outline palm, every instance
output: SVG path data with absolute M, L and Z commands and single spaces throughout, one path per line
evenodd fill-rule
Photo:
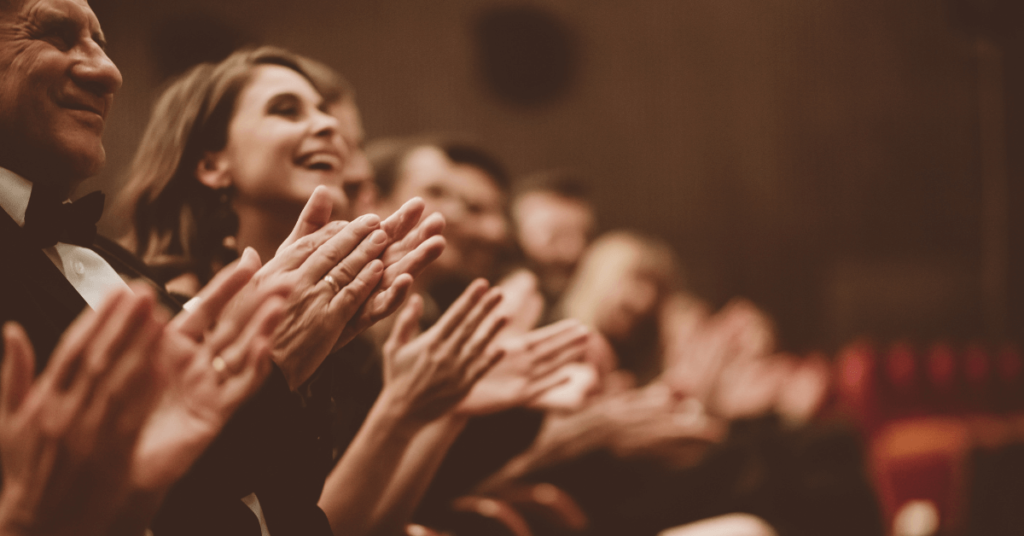
M 210 364 L 211 358 L 209 347 L 178 331 L 170 329 L 165 333 L 165 343 L 159 358 L 166 368 L 170 378 L 169 383 L 154 412 L 142 430 L 132 465 L 132 480 L 144 489 L 158 489 L 177 480 L 219 432 L 228 418 L 259 384 L 251 377 L 259 371 L 230 375 L 223 378 Z

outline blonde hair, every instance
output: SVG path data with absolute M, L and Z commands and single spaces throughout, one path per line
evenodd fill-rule
M 596 314 L 607 296 L 607 292 L 634 269 L 651 277 L 657 285 L 660 296 L 664 296 L 681 287 L 681 276 L 675 254 L 667 244 L 652 238 L 626 231 L 616 231 L 603 234 L 591 244 L 584 255 L 556 311 L 558 316 L 575 318 L 592 327 L 596 327 Z

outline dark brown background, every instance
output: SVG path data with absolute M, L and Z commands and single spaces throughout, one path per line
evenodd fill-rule
M 832 350 L 861 333 L 885 339 L 904 336 L 922 341 L 1020 339 L 1024 322 L 1024 233 L 1019 209 L 1024 198 L 1024 25 L 1014 2 L 997 0 L 538 0 L 524 3 L 488 0 L 94 0 L 95 8 L 109 39 L 109 53 L 125 75 L 106 136 L 109 164 L 103 174 L 87 184 L 113 191 L 121 179 L 151 106 L 168 71 L 197 54 L 213 54 L 238 42 L 277 44 L 316 57 L 341 70 L 355 86 L 370 137 L 441 130 L 470 133 L 495 150 L 516 175 L 552 166 L 573 166 L 590 178 L 605 227 L 630 227 L 668 239 L 684 259 L 691 290 L 717 305 L 736 295 L 749 296 L 777 318 L 785 347 Z M 480 30 L 483 15 L 497 8 L 525 6 L 554 20 L 554 34 L 498 36 L 512 43 L 512 59 L 482 53 Z M 484 72 L 537 77 L 533 104 L 514 104 L 485 82 Z M 504 71 L 493 62 L 533 59 Z M 104 220 L 102 230 L 115 235 L 122 222 Z

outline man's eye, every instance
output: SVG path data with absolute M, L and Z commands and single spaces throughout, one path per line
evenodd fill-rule
M 69 35 L 64 32 L 49 32 L 42 36 L 41 39 L 62 51 L 67 51 L 74 47 L 75 40 L 74 35 Z

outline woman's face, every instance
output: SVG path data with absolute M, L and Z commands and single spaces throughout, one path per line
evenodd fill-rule
M 606 290 L 606 295 L 595 314 L 595 322 L 598 330 L 611 339 L 619 341 L 628 339 L 639 324 L 646 319 L 652 317 L 659 302 L 659 287 L 656 276 L 645 269 L 637 259 L 633 259 L 624 266 L 622 274 L 616 278 L 616 284 Z M 641 251 L 636 251 L 634 255 L 642 255 Z
M 229 125 L 227 147 L 215 156 L 216 164 L 227 182 L 236 188 L 236 203 L 260 208 L 272 213 L 291 207 L 301 208 L 318 185 L 326 185 L 336 201 L 333 218 L 350 218 L 350 204 L 345 188 L 344 172 L 348 158 L 348 151 L 339 129 L 338 119 L 324 111 L 322 98 L 308 80 L 292 69 L 275 65 L 261 65 L 254 70 L 251 80 L 239 95 L 234 115 Z

